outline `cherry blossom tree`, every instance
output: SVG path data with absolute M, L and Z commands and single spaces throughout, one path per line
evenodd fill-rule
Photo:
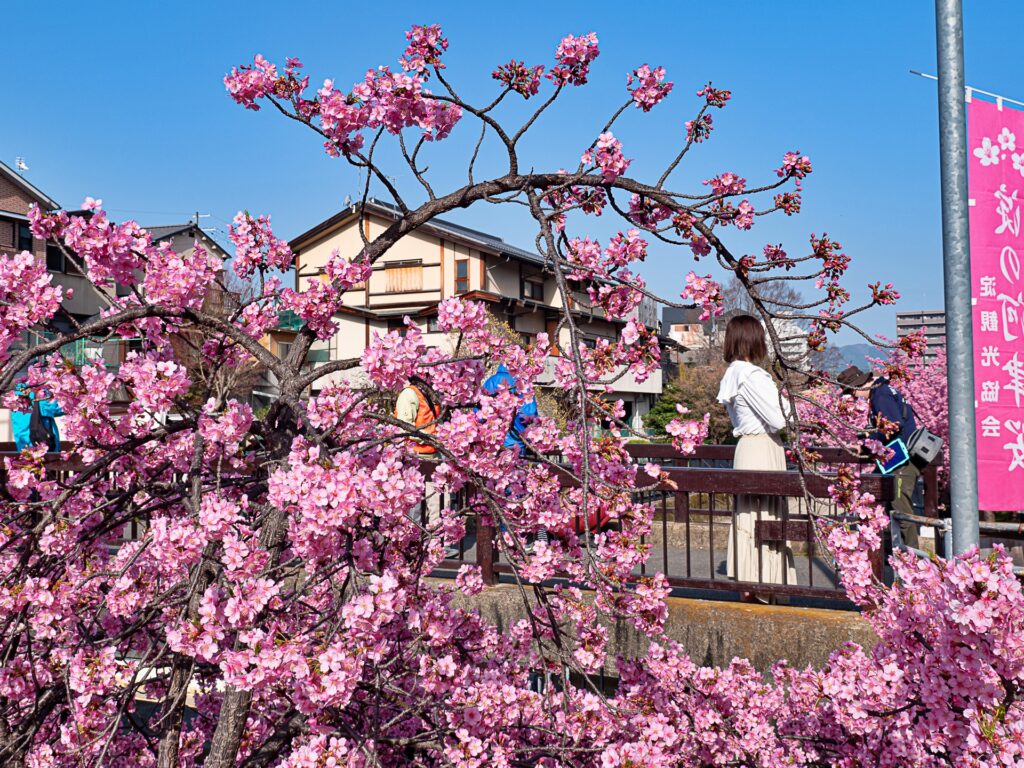
M 460 98 L 442 60 L 449 43 L 437 25 L 412 28 L 398 66 L 372 69 L 348 91 L 327 80 L 313 91 L 298 59 L 276 65 L 259 56 L 224 79 L 232 99 L 248 109 L 271 108 L 318 134 L 328 154 L 357 167 L 401 212 L 394 224 L 354 253 L 334 253 L 322 279 L 293 290 L 274 277 L 294 259 L 265 216 L 239 213 L 232 228 L 234 273 L 258 287 L 226 315 L 203 309 L 223 265 L 199 246 L 185 261 L 132 221 L 116 223 L 90 198 L 91 215 L 32 212 L 33 234 L 60 244 L 96 287 L 122 286 L 102 315 L 27 351 L 11 351 L 19 335 L 57 315 L 63 295 L 32 255 L 0 256 L 0 390 L 8 407 L 28 408 L 28 392 L 54 398 L 66 412 L 64 472 L 49 471 L 43 445 L 4 460 L 0 529 L 0 762 L 28 766 L 400 766 L 1008 765 L 1024 761 L 1020 691 L 1024 668 L 1024 599 L 1007 557 L 969 555 L 950 562 L 894 558 L 898 586 L 876 584 L 868 559 L 888 518 L 848 473 L 833 486 L 842 516 L 819 522 L 850 594 L 881 638 L 874 650 L 845 646 L 820 671 L 777 665 L 767 677 L 739 659 L 723 670 L 698 667 L 663 631 L 669 587 L 663 575 L 637 579 L 653 512 L 632 493 L 660 473 L 633 465 L 619 437 L 592 438 L 592 423 L 622 416 L 622 405 L 607 391 L 626 370 L 641 380 L 658 366 L 658 344 L 647 328 L 628 320 L 620 341 L 584 346 L 572 312 L 563 313 L 556 382 L 573 400 L 574 421 L 564 430 L 542 417 L 524 435 L 539 455 L 561 454 L 561 465 L 526 461 L 501 447 L 509 421 L 544 366 L 551 341 L 542 334 L 528 351 L 490 331 L 481 305 L 452 298 L 439 305 L 438 324 L 459 339 L 454 351 L 427 349 L 418 327 L 375 337 L 361 358 L 305 367 L 309 346 L 332 335 L 342 298 L 399 239 L 447 211 L 484 202 L 525 207 L 537 225 L 537 246 L 567 308 L 571 291 L 583 289 L 612 318 L 624 318 L 650 290 L 636 271 L 651 239 L 681 247 L 688 257 L 711 258 L 746 286 L 776 348 L 776 371 L 785 384 L 790 371 L 758 287 L 773 274 L 798 269 L 824 293 L 803 305 L 816 347 L 866 308 L 895 301 L 893 287 L 876 284 L 857 308 L 840 282 L 849 261 L 834 239 L 812 235 L 808 254 L 793 257 L 773 243 L 756 256 L 735 254 L 722 238 L 770 213 L 796 214 L 810 160 L 790 151 L 764 184 L 724 171 L 695 192 L 675 191 L 671 180 L 687 154 L 707 141 L 731 92 L 706 84 L 677 151 L 654 178 L 630 177 L 631 158 L 615 132 L 621 114 L 657 108 L 674 89 L 663 68 L 640 65 L 627 76 L 627 93 L 568 169 L 535 170 L 519 149 L 565 91 L 585 86 L 600 51 L 595 33 L 563 38 L 550 65 L 511 61 L 494 69 L 495 96 L 483 105 Z M 472 518 L 507 531 L 495 540 L 520 589 L 525 618 L 502 631 L 456 600 L 484 590 L 481 571 L 467 564 L 450 584 L 427 579 Z M 184 333 L 201 340 L 208 366 L 262 365 L 280 381 L 280 394 L 261 418 L 220 390 L 198 405 L 186 397 L 193 382 L 168 339 Z M 435 434 L 416 431 L 375 406 L 369 390 L 334 382 L 307 396 L 312 383 L 360 365 L 376 390 L 395 392 L 414 374 L 427 381 L 443 407 Z M 464 185 L 441 191 L 426 170 L 430 147 L 475 122 Z M 70 340 L 114 337 L 143 339 L 118 370 L 69 366 L 57 352 Z M 601 616 L 628 622 L 653 640 L 645 658 L 611 660 Z M 457 500 L 429 523 L 414 514 L 425 493 L 424 470 L 409 437 L 436 447 L 431 483 Z M 305 321 L 287 356 L 280 360 L 259 343 L 285 309 Z M 720 313 L 719 283 L 695 271 L 680 277 L 680 300 Z M 691 450 L 706 434 L 707 420 L 694 413 L 667 426 L 681 450 Z M 515 392 L 481 393 L 484 365 L 501 362 L 517 380 Z M 603 244 L 577 231 L 601 213 L 621 218 L 622 230 Z M 401 191 L 378 159 L 394 147 L 416 183 Z M 616 520 L 616 528 L 587 538 L 571 530 L 575 514 Z M 520 99 L 539 104 L 523 123 L 500 122 L 503 103 Z M 477 164 L 485 140 L 501 149 L 504 168 L 484 175 Z M 571 671 L 571 682 L 537 691 L 530 680 L 539 671 Z M 135 394 L 125 414 L 112 414 L 108 393 L 119 385 Z M 606 695 L 594 676 L 614 667 L 619 688 Z M 541 527 L 558 533 L 528 550 L 523 539 Z M 145 534 L 126 543 L 121 531 L 140 521 Z

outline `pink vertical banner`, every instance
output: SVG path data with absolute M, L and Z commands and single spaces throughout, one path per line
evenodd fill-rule
M 968 106 L 969 197 L 975 393 L 978 457 L 979 508 L 990 511 L 1024 511 L 1024 311 L 1024 277 L 1020 268 L 1024 250 L 1021 228 L 1021 202 L 1024 198 L 1024 112 L 974 99 Z

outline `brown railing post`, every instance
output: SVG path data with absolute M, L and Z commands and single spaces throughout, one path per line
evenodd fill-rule
M 884 558 L 883 556 L 884 544 L 877 549 L 871 552 L 869 556 L 873 574 L 878 581 L 883 581 L 884 569 Z
M 924 500 L 924 517 L 938 518 L 938 493 L 937 464 L 932 464 L 925 467 L 922 473 L 923 480 Z
M 495 529 L 493 524 L 483 524 L 484 515 L 477 511 L 476 516 L 477 535 L 476 548 L 476 561 L 481 570 L 482 580 L 485 585 L 490 586 L 496 583 L 494 567 L 494 539 Z

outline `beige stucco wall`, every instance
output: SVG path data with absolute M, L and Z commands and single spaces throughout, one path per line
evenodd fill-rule
M 492 257 L 487 262 L 485 290 L 504 296 L 519 298 L 520 294 L 519 269 L 516 262 L 507 262 L 503 259 Z

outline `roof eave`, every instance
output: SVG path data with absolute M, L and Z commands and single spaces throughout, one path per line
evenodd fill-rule
M 27 192 L 37 201 L 45 204 L 48 210 L 55 210 L 61 208 L 60 204 L 51 198 L 25 179 L 13 169 L 0 160 L 0 171 L 17 185 Z

